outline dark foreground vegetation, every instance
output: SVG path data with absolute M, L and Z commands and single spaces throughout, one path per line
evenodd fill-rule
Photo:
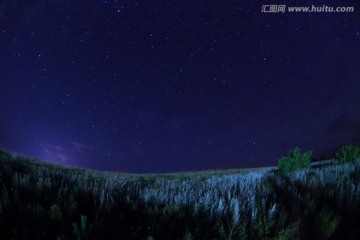
M 100 172 L 56 166 L 20 156 L 4 151 L 0 151 L 0 239 L 133 239 L 137 240 L 164 239 L 168 240 L 213 239 L 360 239 L 360 163 L 356 152 L 359 148 L 350 146 L 341 150 L 334 161 L 326 164 L 310 164 L 307 159 L 312 153 L 301 154 L 300 149 L 296 149 L 278 163 L 280 171 L 274 168 L 185 174 L 153 175 L 132 175 Z M 302 160 L 295 170 L 290 167 L 286 163 L 293 161 L 295 156 Z

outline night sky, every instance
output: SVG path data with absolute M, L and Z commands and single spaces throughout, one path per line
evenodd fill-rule
M 356 1 L 320 1 L 294 0 L 285 2 L 296 6 L 326 5 L 355 7 L 355 13 L 261 13 L 262 4 L 279 4 L 285 1 L 255 1 L 251 0 L 205 1 L 94 0 L 90 1 L 32 0 L 26 1 L 0 0 L 0 147 L 8 150 L 54 163 L 101 170 L 138 173 L 187 171 L 211 169 L 271 166 L 276 164 L 278 159 L 296 146 L 304 150 L 314 150 L 314 157 L 331 152 L 346 143 L 360 143 L 360 3 Z

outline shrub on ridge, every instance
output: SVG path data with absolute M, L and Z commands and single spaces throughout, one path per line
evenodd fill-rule
M 295 147 L 295 149 L 291 151 L 290 152 L 288 156 L 284 157 L 281 158 L 278 162 L 278 167 L 280 172 L 283 173 L 287 173 L 292 172 L 308 167 L 310 163 L 310 156 L 312 155 L 312 151 L 301 153 L 301 149 L 299 147 Z
M 348 163 L 355 163 L 356 161 L 356 160 L 360 159 L 360 146 L 354 146 L 350 144 L 349 145 L 343 146 L 336 155 L 336 162 L 337 164 Z

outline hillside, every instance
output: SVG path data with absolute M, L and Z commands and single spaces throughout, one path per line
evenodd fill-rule
M 287 174 L 279 174 L 275 168 L 271 168 L 156 175 L 142 175 L 101 172 L 52 165 L 4 151 L 0 151 L 0 239 L 173 239 L 325 239 L 360 239 L 358 224 L 360 217 L 360 163 L 335 165 L 328 161 L 324 164 L 313 164 L 309 169 Z

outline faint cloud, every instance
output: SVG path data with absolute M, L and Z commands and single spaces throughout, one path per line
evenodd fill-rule
M 62 150 L 62 147 L 61 147 L 57 145 L 53 146 L 58 150 L 60 150 L 58 151 Z
M 71 162 L 73 162 L 73 158 L 69 157 L 68 151 L 61 146 L 56 144 L 49 143 L 42 141 L 41 140 L 40 145 L 42 147 L 40 151 L 42 152 L 41 154 L 41 158 L 45 158 L 43 159 L 54 163 L 59 163 L 63 164 Z
M 59 152 L 59 149 L 55 148 L 49 149 L 50 148 L 45 148 L 41 150 L 45 155 L 43 156 L 45 159 L 55 163 L 68 163 L 72 161 L 73 160 L 62 152 Z
M 47 149 L 43 149 L 43 152 L 48 154 L 52 153 Z
M 59 153 L 57 153 L 57 156 L 59 160 L 63 163 L 66 163 L 70 161 L 71 159 L 63 154 Z
M 74 141 L 70 143 L 75 147 L 77 151 L 81 153 L 83 150 L 93 149 L 93 146 L 89 145 L 81 144 L 83 143 L 75 142 Z
M 43 146 L 48 149 L 54 149 L 52 150 L 56 149 L 57 151 L 61 151 L 64 149 L 60 146 L 55 144 L 52 144 L 41 141 L 40 144 L 42 146 Z

